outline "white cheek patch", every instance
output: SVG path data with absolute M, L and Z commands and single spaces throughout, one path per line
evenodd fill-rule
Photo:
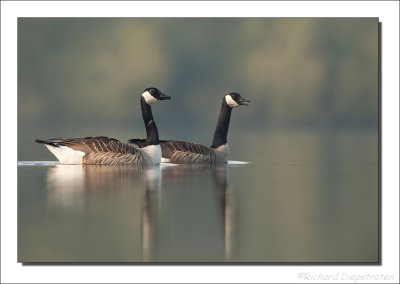
M 157 102 L 157 99 L 152 96 L 148 91 L 147 91 L 143 93 L 142 96 L 142 98 L 143 96 L 147 104 L 153 104 Z
M 231 107 L 239 106 L 238 105 L 238 103 L 234 100 L 233 99 L 231 96 L 232 95 L 226 95 L 225 98 L 226 103 Z

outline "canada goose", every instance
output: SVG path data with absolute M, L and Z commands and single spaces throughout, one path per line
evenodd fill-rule
M 58 159 L 63 164 L 80 164 L 125 165 L 134 165 L 159 164 L 161 159 L 161 149 L 159 143 L 159 137 L 157 127 L 155 123 L 150 105 L 159 101 L 170 99 L 170 97 L 164 94 L 156 88 L 152 87 L 144 90 L 140 100 L 143 119 L 145 125 L 147 136 L 142 148 L 138 149 L 134 147 L 123 143 L 116 139 L 102 136 L 96 137 L 75 138 L 67 139 L 51 139 L 43 140 L 37 139 L 36 142 L 44 144 Z
M 225 95 L 223 99 L 221 108 L 211 147 L 184 141 L 166 140 L 160 140 L 160 143 L 162 151 L 162 162 L 183 163 L 214 163 L 218 164 L 227 162 L 228 152 L 227 136 L 231 114 L 232 108 L 241 105 L 247 105 L 251 101 L 243 99 L 238 93 L 232 92 Z M 140 148 L 145 146 L 145 139 L 130 139 L 129 142 L 135 144 Z

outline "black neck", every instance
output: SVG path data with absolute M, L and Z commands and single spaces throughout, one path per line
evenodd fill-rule
M 158 130 L 154 120 L 152 112 L 151 107 L 150 105 L 146 103 L 145 99 L 141 96 L 141 105 L 143 120 L 145 125 L 147 136 L 147 138 L 145 144 L 148 145 L 158 145 L 159 143 L 159 139 Z
M 214 135 L 213 142 L 211 148 L 216 148 L 227 143 L 227 135 L 229 127 L 230 120 L 232 108 L 226 103 L 225 99 L 224 97 L 222 104 L 216 128 Z

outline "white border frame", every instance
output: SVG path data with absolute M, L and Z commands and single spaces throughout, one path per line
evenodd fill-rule
M 172 282 L 176 283 L 191 282 L 219 282 L 242 283 L 271 282 L 279 283 L 308 282 L 303 278 L 308 272 L 314 283 L 323 282 L 326 277 L 328 282 L 355 282 L 356 278 L 341 279 L 343 275 L 351 276 L 379 275 L 388 276 L 390 281 L 379 278 L 379 283 L 399 283 L 399 111 L 399 3 L 395 1 L 339 1 L 335 2 L 299 1 L 272 1 L 268 2 L 256 1 L 249 2 L 241 1 L 196 2 L 166 1 L 151 2 L 107 1 L 65 1 L 61 2 L 45 1 L 28 1 L 8 2 L 1 1 L 1 239 L 1 283 L 55 283 L 59 282 L 82 283 Z M 382 259 L 381 266 L 223 266 L 25 266 L 17 262 L 17 165 L 17 22 L 17 17 L 149 17 L 159 17 L 334 17 L 379 17 L 382 24 Z M 368 281 L 356 281 L 369 283 L 375 279 L 363 278 Z M 338 279 L 327 277 L 339 273 Z

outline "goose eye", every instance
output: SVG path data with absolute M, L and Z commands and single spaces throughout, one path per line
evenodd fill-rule
M 154 94 L 153 93 L 156 91 L 154 89 L 150 89 L 150 93 Z

